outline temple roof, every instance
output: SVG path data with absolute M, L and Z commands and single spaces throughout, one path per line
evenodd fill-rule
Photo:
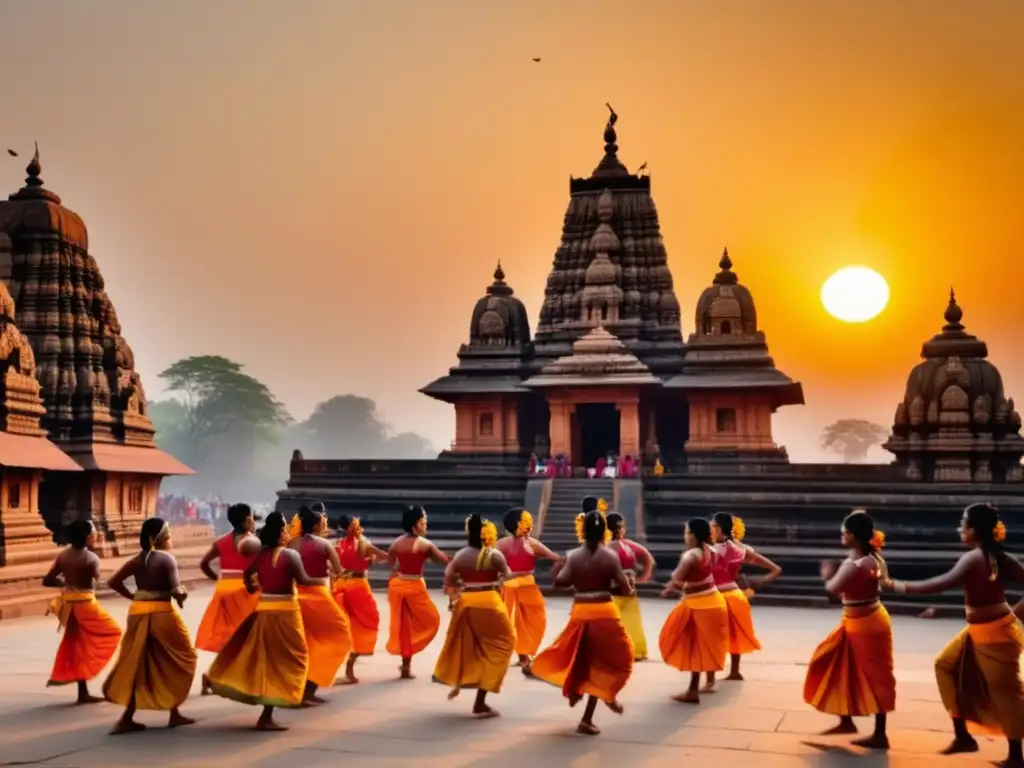
M 599 326 L 574 343 L 572 354 L 557 359 L 544 366 L 539 373 L 524 382 L 524 387 L 539 388 L 562 386 L 654 385 L 662 383 L 636 356 L 629 352 L 620 339 Z

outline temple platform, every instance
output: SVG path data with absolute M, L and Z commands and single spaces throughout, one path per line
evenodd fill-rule
M 604 732 L 594 739 L 573 733 L 582 710 L 569 708 L 559 690 L 510 671 L 502 692 L 490 700 L 503 717 L 488 722 L 471 719 L 472 691 L 447 702 L 447 689 L 429 681 L 449 618 L 443 595 L 435 593 L 443 623 L 437 639 L 412 663 L 416 681 L 396 681 L 398 661 L 383 652 L 385 634 L 380 637 L 377 655 L 359 660 L 360 685 L 324 691 L 328 704 L 311 710 L 279 711 L 279 720 L 292 728 L 283 734 L 262 734 L 251 731 L 259 710 L 215 697 L 198 697 L 198 678 L 183 711 L 198 720 L 196 726 L 168 732 L 165 714 L 144 712 L 139 715 L 150 731 L 116 739 L 106 734 L 121 712 L 111 705 L 72 707 L 73 690 L 44 687 L 58 639 L 53 617 L 31 617 L 3 623 L 0 640 L 0 752 L 4 763 L 64 768 L 166 765 L 172 752 L 174 766 L 226 768 L 291 764 L 315 768 L 350 763 L 371 767 L 442 766 L 446 768 L 536 765 L 649 766 L 675 765 L 786 768 L 857 765 L 866 768 L 896 768 L 978 766 L 1004 757 L 1004 743 L 982 738 L 981 753 L 964 758 L 937 758 L 936 754 L 949 740 L 948 721 L 941 707 L 932 672 L 932 658 L 962 626 L 960 621 L 894 617 L 898 704 L 890 720 L 891 751 L 887 756 L 852 749 L 844 738 L 815 736 L 833 722 L 802 703 L 802 684 L 806 663 L 814 648 L 840 618 L 838 610 L 809 611 L 755 606 L 754 618 L 765 650 L 744 659 L 745 683 L 725 683 L 698 706 L 675 704 L 669 698 L 685 687 L 686 677 L 657 661 L 657 634 L 674 602 L 654 599 L 643 601 L 644 622 L 654 660 L 638 664 L 621 698 L 626 710 L 620 718 L 601 706 L 596 721 Z M 182 613 L 194 634 L 212 589 L 195 588 Z M 567 618 L 568 600 L 549 599 L 547 642 L 556 636 Z M 104 602 L 123 625 L 127 602 L 116 598 Z M 387 601 L 378 593 L 384 631 L 389 623 Z M 212 655 L 200 652 L 199 671 L 208 668 Z

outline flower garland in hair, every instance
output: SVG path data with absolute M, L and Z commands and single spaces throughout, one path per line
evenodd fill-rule
M 302 524 L 299 515 L 296 513 L 291 520 L 288 529 L 288 534 L 290 538 L 296 538 L 302 535 Z
M 1000 543 L 1004 542 L 1007 536 L 1007 529 L 1003 521 L 998 520 L 993 530 L 993 538 L 995 542 Z
M 609 508 L 608 502 L 604 498 L 599 498 L 597 501 L 596 509 L 602 516 L 606 516 Z
M 873 533 L 869 542 L 873 549 L 880 550 L 885 546 L 886 536 L 884 532 L 876 528 Z
M 579 513 L 575 519 L 575 531 L 577 539 L 581 544 L 585 541 L 584 530 L 586 513 Z
M 744 521 L 739 516 L 732 516 L 732 538 L 736 541 L 741 541 L 745 536 L 746 530 Z
M 498 531 L 496 525 L 492 522 L 488 520 L 483 520 L 481 531 L 481 542 L 485 548 L 490 548 L 496 545 L 498 538 Z
M 362 537 L 364 530 L 358 517 L 352 518 L 346 530 L 346 534 L 349 538 L 358 539 Z
M 527 536 L 533 530 L 533 519 L 531 514 L 527 511 L 523 511 L 520 516 L 516 531 L 516 536 Z

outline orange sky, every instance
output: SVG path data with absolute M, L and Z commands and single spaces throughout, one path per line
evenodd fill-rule
M 618 110 L 620 155 L 631 169 L 647 160 L 687 333 L 692 329 L 692 304 L 714 274 L 721 247 L 728 244 L 739 278 L 752 289 L 776 364 L 804 384 L 808 404 L 776 415 L 776 435 L 795 459 L 816 459 L 819 428 L 835 417 L 862 416 L 888 424 L 923 340 L 938 330 L 949 284 L 955 285 L 968 329 L 986 339 L 1011 393 L 1024 397 L 1024 362 L 1013 346 L 1024 315 L 1016 288 L 1022 281 L 1024 174 L 1024 5 L 1017 0 L 904 0 L 898 3 L 797 0 L 648 1 L 306 0 L 179 0 L 172 4 L 0 0 L 0 142 L 25 152 L 39 139 L 46 183 L 82 216 L 151 397 L 160 393 L 155 373 L 179 357 L 210 352 L 236 358 L 274 389 L 298 418 L 333 393 L 372 395 L 396 427 L 421 431 L 442 447 L 452 438 L 452 410 L 414 391 L 446 370 L 468 333 L 469 313 L 500 258 L 534 325 L 567 203 L 569 174 L 587 175 L 600 158 L 607 100 Z M 847 327 L 827 317 L 817 301 L 821 283 L 834 269 L 853 262 L 873 266 L 891 281 L 892 304 L 879 321 Z M 24 158 L 0 164 L 0 189 L 15 191 L 23 176 Z

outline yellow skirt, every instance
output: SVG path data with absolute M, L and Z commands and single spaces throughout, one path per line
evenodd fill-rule
M 454 607 L 444 645 L 439 655 L 433 675 L 433 681 L 454 688 L 456 693 L 463 688 L 478 689 L 491 693 L 499 693 L 514 649 L 516 634 L 504 602 L 496 590 L 463 592 Z
M 755 633 L 749 600 L 744 592 L 737 588 L 722 593 L 728 611 L 729 631 L 729 653 L 735 655 L 745 655 L 761 649 L 761 645 Z
M 349 619 L 336 602 L 328 586 L 298 586 L 298 598 L 309 658 L 308 681 L 318 686 L 332 686 L 338 670 L 350 653 L 352 646 L 352 637 Z
M 47 686 L 57 686 L 92 680 L 104 669 L 116 652 L 121 638 L 121 629 L 98 602 L 92 592 L 67 591 L 51 603 L 50 611 L 57 615 L 60 626 L 64 629 Z
M 366 577 L 344 577 L 335 582 L 333 589 L 333 595 L 336 602 L 349 619 L 352 637 L 352 652 L 361 655 L 373 655 L 376 646 L 380 622 L 379 610 Z
M 536 584 L 534 574 L 514 577 L 504 582 L 502 591 L 505 607 L 515 626 L 515 653 L 524 656 L 532 656 L 537 653 L 546 630 L 546 606 L 542 593 Z
M 619 609 L 622 621 L 633 644 L 635 656 L 635 660 L 640 661 L 646 660 L 648 652 L 646 638 L 643 626 L 639 598 L 634 595 L 628 596 L 614 595 L 613 600 Z
M 696 672 L 720 671 L 724 668 L 729 646 L 729 619 L 725 599 L 720 592 L 714 592 L 693 596 L 684 595 L 667 619 L 660 633 L 659 648 L 665 663 L 681 671 Z
M 220 696 L 246 704 L 279 707 L 297 707 L 301 705 L 307 678 L 308 655 L 299 605 L 295 597 L 263 596 L 254 611 L 238 628 L 215 659 L 208 673 L 213 692 Z
M 866 716 L 894 712 L 896 697 L 891 620 L 884 606 L 880 604 L 873 612 L 865 616 L 851 616 L 850 608 L 845 608 L 842 622 L 816 649 L 809 663 L 804 686 L 804 701 L 822 712 L 839 716 Z
M 935 668 L 939 691 L 944 706 L 951 717 L 964 719 L 975 730 L 1012 739 L 1024 739 L 1024 685 L 1021 678 L 1020 659 L 1024 646 L 1024 626 L 1011 614 L 991 622 L 969 625 L 954 638 L 936 659 Z
M 532 665 L 533 676 L 548 683 L 562 688 L 563 694 L 573 706 L 586 694 L 611 703 L 627 683 L 632 671 L 634 660 L 634 650 L 615 603 L 610 601 L 601 603 L 573 603 L 568 623 L 554 643 L 538 655 Z
M 215 653 L 219 652 L 238 627 L 253 611 L 259 600 L 259 594 L 249 594 L 241 577 L 222 577 L 216 583 L 215 591 L 205 611 L 196 635 L 195 648 Z
M 136 709 L 168 711 L 179 707 L 188 697 L 196 671 L 197 657 L 186 627 L 171 602 L 137 600 L 132 602 L 118 660 L 104 683 L 103 692 L 107 700 L 124 707 L 133 702 Z
M 440 624 L 440 615 L 422 579 L 414 580 L 395 577 L 391 579 L 388 588 L 388 596 L 390 611 L 389 638 L 387 644 L 388 653 L 405 658 L 409 658 L 427 647 L 437 634 Z

